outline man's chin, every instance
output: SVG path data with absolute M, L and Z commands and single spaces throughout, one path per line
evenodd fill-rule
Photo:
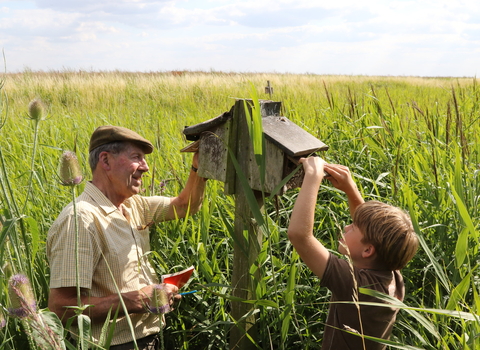
M 141 191 L 141 186 L 132 186 L 130 189 L 130 193 L 133 195 L 139 194 Z

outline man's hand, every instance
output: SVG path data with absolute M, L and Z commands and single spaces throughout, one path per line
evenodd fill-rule
M 142 288 L 141 290 L 124 293 L 121 294 L 129 312 L 134 313 L 143 313 L 148 312 L 154 294 L 154 290 L 156 285 L 150 285 Z M 174 301 L 174 295 L 177 300 L 178 299 L 176 296 L 179 289 L 174 285 L 170 284 L 163 284 L 163 287 L 167 295 L 170 306 Z

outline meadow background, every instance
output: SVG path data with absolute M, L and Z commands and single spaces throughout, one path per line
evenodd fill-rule
M 22 272 L 30 278 L 39 308 L 47 306 L 49 270 L 45 255 L 45 242 L 48 229 L 60 211 L 71 199 L 71 191 L 60 184 L 57 175 L 59 159 L 64 149 L 77 152 L 86 180 L 90 179 L 87 157 L 89 136 L 97 126 L 109 124 L 124 126 L 137 131 L 155 144 L 157 150 L 147 158 L 151 170 L 144 181 L 145 195 L 176 195 L 186 182 L 192 156 L 178 151 L 188 144 L 181 133 L 185 126 L 197 124 L 229 110 L 237 98 L 251 98 L 252 83 L 261 98 L 270 98 L 263 91 L 268 79 L 274 89 L 273 100 L 282 102 L 284 115 L 328 145 L 330 149 L 323 154 L 327 162 L 349 165 L 366 200 L 375 199 L 405 208 L 410 214 L 422 244 L 417 255 L 403 271 L 407 295 L 392 336 L 393 348 L 414 349 L 480 349 L 478 248 L 479 244 L 480 95 L 477 78 L 441 78 L 248 74 L 185 71 L 152 73 L 98 72 L 26 72 L 1 76 L 0 152 L 0 310 L 7 325 L 0 330 L 0 349 L 24 349 L 29 348 L 22 321 L 8 316 L 9 299 L 7 289 L 8 276 Z M 196 271 L 188 288 L 200 291 L 186 296 L 166 318 L 165 349 L 229 349 L 229 332 L 234 323 L 230 316 L 231 277 L 233 256 L 232 237 L 235 200 L 223 194 L 223 183 L 208 181 L 205 203 L 199 213 L 185 220 L 158 224 L 152 233 L 152 260 L 159 273 L 171 273 L 195 264 Z M 289 218 L 298 190 L 290 190 L 275 201 L 265 202 L 265 212 L 269 220 L 262 251 L 252 271 L 258 269 L 261 277 L 256 286 L 258 337 L 255 342 L 258 349 L 319 349 L 328 307 L 329 292 L 319 287 L 319 280 L 307 270 L 289 244 L 286 233 Z M 324 182 L 317 203 L 315 235 L 335 251 L 337 235 L 350 220 L 345 196 Z M 37 122 L 28 118 L 28 103 L 38 97 L 48 106 L 48 118 Z

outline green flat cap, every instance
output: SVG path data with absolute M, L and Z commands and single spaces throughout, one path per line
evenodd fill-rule
M 144 150 L 145 154 L 149 154 L 153 152 L 154 148 L 152 143 L 135 132 L 129 129 L 123 127 L 115 126 L 99 126 L 93 133 L 90 140 L 89 148 L 89 152 L 98 147 L 112 142 L 123 141 L 136 143 Z

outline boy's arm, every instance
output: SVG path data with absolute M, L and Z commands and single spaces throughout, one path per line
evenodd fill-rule
M 302 186 L 293 209 L 288 230 L 288 237 L 302 259 L 315 275 L 322 278 L 330 255 L 328 251 L 313 235 L 314 217 L 318 191 L 324 174 L 324 161 L 318 157 L 301 158 L 299 163 L 303 163 L 305 174 Z
M 334 164 L 325 164 L 324 170 L 330 175 L 327 179 L 331 182 L 334 187 L 342 191 L 347 195 L 351 217 L 353 218 L 353 215 L 356 209 L 360 204 L 365 203 L 358 189 L 356 184 L 353 179 L 348 167 L 342 165 Z

